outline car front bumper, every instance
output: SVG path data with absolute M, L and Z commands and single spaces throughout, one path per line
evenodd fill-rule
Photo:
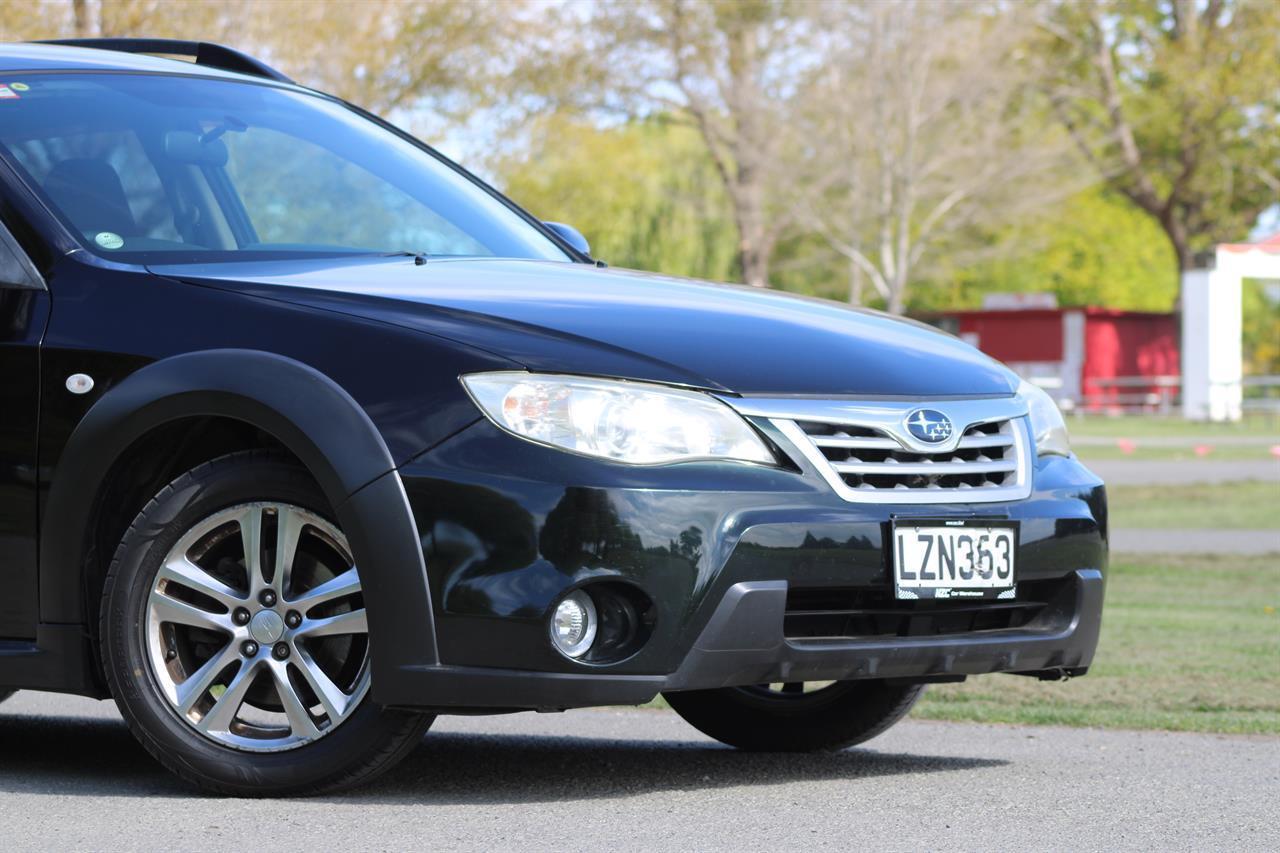
M 436 662 L 400 666 L 374 680 L 374 697 L 384 705 L 458 712 L 644 703 L 661 692 L 776 682 L 856 679 L 951 680 L 982 673 L 1013 672 L 1052 678 L 1083 674 L 1091 663 L 1099 632 L 1107 555 L 1105 494 L 1101 482 L 1073 458 L 1037 459 L 1033 493 L 1026 500 L 993 504 L 883 505 L 846 503 L 810 472 L 744 465 L 701 463 L 646 469 L 607 464 L 528 444 L 481 421 L 400 470 L 422 543 L 432 603 Z M 893 519 L 914 515 L 995 518 L 1019 521 L 1018 596 L 1037 599 L 1008 624 L 993 624 L 980 613 L 971 630 L 937 633 L 924 609 L 872 635 L 809 636 L 794 627 L 798 614 L 792 593 L 865 595 L 864 611 L 889 606 L 883 592 L 892 587 L 885 546 Z M 572 588 L 599 582 L 633 585 L 653 602 L 653 633 L 635 653 L 616 663 L 594 664 L 566 659 L 551 646 L 546 620 L 559 599 Z M 427 637 L 398 636 L 396 643 L 428 642 Z

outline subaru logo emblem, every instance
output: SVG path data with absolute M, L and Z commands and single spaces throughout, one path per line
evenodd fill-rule
M 911 413 L 907 418 L 905 422 L 910 435 L 922 442 L 933 444 L 944 442 L 952 436 L 953 428 L 950 419 L 940 412 L 930 409 L 918 409 Z

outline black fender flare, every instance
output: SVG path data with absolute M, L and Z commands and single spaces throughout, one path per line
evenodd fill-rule
M 156 361 L 137 370 L 97 399 L 74 430 L 56 464 L 44 511 L 40 539 L 40 622 L 84 625 L 96 615 L 96 602 L 85 602 L 84 559 L 97 498 L 117 458 L 148 432 L 167 423 L 190 417 L 226 417 L 246 422 L 274 436 L 308 468 L 333 507 L 359 565 L 369 619 L 374 691 L 382 673 L 389 680 L 402 666 L 438 665 L 431 598 L 420 540 L 404 489 L 387 445 L 364 409 L 342 387 L 312 366 L 272 353 L 237 348 L 191 352 Z

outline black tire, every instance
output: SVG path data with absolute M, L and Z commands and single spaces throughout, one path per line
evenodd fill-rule
M 775 752 L 806 752 L 839 750 L 868 740 L 884 732 L 908 713 L 925 688 L 918 685 L 890 685 L 880 681 L 841 681 L 805 694 L 772 690 L 767 686 L 664 693 L 664 698 L 683 719 L 705 734 L 723 743 L 748 751 Z
M 106 579 L 100 612 L 100 627 L 106 679 L 121 712 L 137 739 L 157 761 L 179 776 L 212 793 L 251 797 L 319 794 L 362 784 L 390 768 L 416 747 L 434 716 L 380 709 L 367 694 L 349 716 L 322 737 L 281 752 L 252 752 L 233 748 L 203 736 L 170 705 L 158 683 L 147 652 L 144 628 L 147 601 L 161 562 L 186 531 L 218 511 L 247 502 L 282 501 L 304 508 L 327 520 L 332 517 L 326 500 L 307 472 L 281 455 L 259 451 L 230 454 L 195 468 L 161 490 L 139 514 L 119 545 Z

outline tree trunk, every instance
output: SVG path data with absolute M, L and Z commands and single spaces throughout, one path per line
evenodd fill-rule
M 763 176 L 755 161 L 756 152 L 745 145 L 738 145 L 735 153 L 738 161 L 729 195 L 734 208 L 734 215 L 739 233 L 739 258 L 744 282 L 750 286 L 763 288 L 769 286 L 769 262 L 773 246 L 766 223 Z
M 89 15 L 87 5 L 87 0 L 72 0 L 73 24 L 75 36 L 78 38 L 82 38 L 91 36 Z
M 768 274 L 769 258 L 765 249 L 757 243 L 744 236 L 739 245 L 739 258 L 742 270 L 743 282 L 753 287 L 767 288 L 769 284 Z
M 1185 225 L 1173 212 L 1163 212 L 1158 216 L 1158 220 L 1174 251 L 1178 266 L 1178 271 L 1180 275 L 1193 267 L 1194 261 L 1189 239 Z
M 905 311 L 905 299 L 909 278 L 907 270 L 900 266 L 896 275 L 888 281 L 889 293 L 886 303 L 887 312 L 894 315 L 902 315 Z
M 863 301 L 862 297 L 863 281 L 863 271 L 854 259 L 848 259 L 849 271 L 849 303 L 853 305 L 861 305 Z
M 888 313 L 896 315 L 900 315 L 904 313 L 905 305 L 904 292 L 900 289 L 894 289 L 891 293 L 886 306 Z
M 772 247 L 765 222 L 764 203 L 764 189 L 760 174 L 754 163 L 753 152 L 740 150 L 738 154 L 739 163 L 730 196 L 739 233 L 739 258 L 744 282 L 750 286 L 763 288 L 769 286 L 769 263 Z
M 732 145 L 735 167 L 730 197 L 737 210 L 735 216 L 739 226 L 739 252 L 744 282 L 750 286 L 764 288 L 769 286 L 768 269 L 772 246 L 766 222 L 765 196 L 766 164 L 762 159 L 763 141 L 768 130 L 762 125 L 761 105 L 765 102 L 754 77 L 758 62 L 753 28 L 744 26 L 729 39 L 729 89 L 724 93 L 736 126 L 736 135 Z

